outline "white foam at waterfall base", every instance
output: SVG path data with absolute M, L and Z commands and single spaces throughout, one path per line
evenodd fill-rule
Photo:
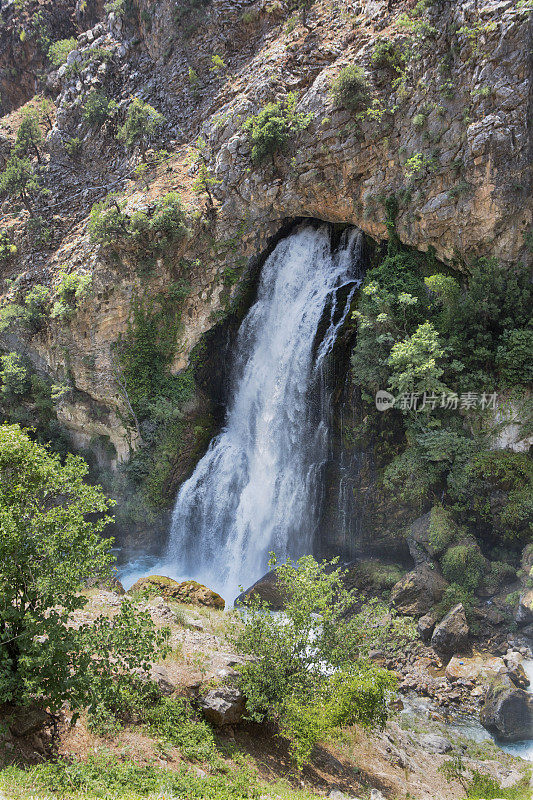
M 323 468 L 328 452 L 328 408 L 318 389 L 320 368 L 335 342 L 336 335 L 346 316 L 355 287 L 360 281 L 361 233 L 353 229 L 344 234 L 337 252 L 332 252 L 329 229 L 304 226 L 280 242 L 263 266 L 257 299 L 241 324 L 237 339 L 230 400 L 225 425 L 178 494 L 172 520 L 168 551 L 163 561 L 152 565 L 152 569 L 179 580 L 192 578 L 206 584 L 232 602 L 242 585 L 248 586 L 266 572 L 270 550 L 282 559 L 310 552 L 317 522 Z M 122 576 L 127 583 L 142 572 L 133 564 Z M 315 341 L 319 324 L 325 316 L 325 331 L 318 346 Z

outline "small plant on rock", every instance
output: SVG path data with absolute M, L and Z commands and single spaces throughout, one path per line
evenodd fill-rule
M 259 164 L 276 153 L 284 150 L 289 142 L 298 132 L 306 127 L 312 119 L 312 115 L 307 115 L 296 111 L 297 99 L 295 93 L 290 93 L 285 100 L 268 104 L 255 115 L 248 117 L 243 126 L 252 145 L 251 157 L 254 164 Z
M 151 143 L 156 140 L 164 127 L 165 121 L 165 117 L 150 105 L 138 98 L 134 98 L 128 109 L 125 122 L 118 130 L 117 139 L 123 143 L 127 148 L 131 148 L 138 143 L 144 152 Z
M 370 94 L 370 89 L 369 84 L 363 69 L 357 65 L 350 65 L 341 70 L 337 78 L 332 82 L 330 91 L 335 104 L 352 111 L 359 111 L 366 107 L 368 103 Z

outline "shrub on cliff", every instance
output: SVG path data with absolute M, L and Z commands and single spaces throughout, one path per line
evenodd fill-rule
M 312 115 L 307 115 L 296 111 L 297 98 L 295 93 L 289 93 L 284 101 L 269 103 L 255 115 L 248 117 L 243 126 L 248 135 L 249 140 L 252 146 L 251 157 L 254 164 L 259 164 L 277 152 L 283 151 L 291 139 L 311 121 Z
M 477 545 L 473 542 L 465 542 L 452 547 L 445 552 L 441 560 L 442 571 L 447 580 L 460 586 L 468 591 L 475 591 L 478 587 L 480 583 L 487 566 L 484 558 Z
M 110 100 L 101 92 L 93 89 L 88 96 L 83 107 L 82 118 L 92 127 L 100 127 L 107 121 L 118 106 L 114 100 Z
M 123 143 L 127 148 L 131 148 L 138 143 L 144 151 L 148 147 L 150 143 L 154 142 L 162 131 L 165 123 L 165 117 L 149 104 L 136 97 L 129 106 L 124 124 L 119 129 L 117 135 L 117 139 Z
M 32 204 L 34 195 L 39 189 L 39 181 L 33 169 L 30 159 L 25 157 L 21 158 L 16 153 L 12 153 L 6 164 L 4 171 L 0 175 L 0 195 L 4 195 L 10 198 L 19 198 L 30 214 L 34 212 Z
M 349 65 L 341 70 L 336 79 L 332 82 L 330 91 L 335 104 L 352 111 L 359 111 L 366 107 L 369 101 L 370 89 L 368 80 L 363 69 L 356 65 Z
M 48 57 L 54 67 L 58 68 L 65 63 L 70 52 L 75 49 L 77 45 L 77 41 L 74 37 L 69 38 L 56 41 L 51 44 L 48 50 Z
M 67 700 L 73 708 L 94 705 L 116 695 L 122 688 L 131 685 L 133 670 L 145 671 L 151 658 L 165 645 L 166 633 L 157 632 L 148 614 L 136 614 L 130 602 L 123 603 L 119 613 L 111 620 L 102 616 L 92 624 L 69 625 L 69 616 L 88 602 L 79 592 L 89 578 L 108 577 L 112 561 L 111 542 L 100 535 L 112 519 L 108 512 L 113 503 L 105 498 L 100 487 L 86 484 L 88 468 L 81 458 L 68 455 L 64 461 L 30 439 L 17 425 L 2 425 L 0 429 L 0 693 L 3 701 L 24 705 L 38 700 L 55 712 Z
M 300 766 L 308 759 L 314 744 L 327 736 L 340 725 L 358 723 L 368 727 L 382 726 L 387 718 L 387 699 L 395 684 L 393 676 L 385 670 L 377 668 L 367 660 L 369 651 L 377 647 L 397 648 L 405 645 L 412 633 L 409 623 L 394 616 L 390 609 L 374 601 L 363 606 L 356 612 L 357 596 L 344 587 L 341 571 L 334 562 L 319 564 L 309 555 L 294 563 L 289 561 L 277 569 L 279 588 L 286 601 L 283 614 L 273 617 L 267 613 L 267 606 L 257 597 L 252 599 L 236 642 L 239 650 L 254 657 L 239 668 L 241 687 L 246 698 L 249 718 L 258 721 L 268 717 L 277 721 L 283 734 L 290 740 L 292 752 Z

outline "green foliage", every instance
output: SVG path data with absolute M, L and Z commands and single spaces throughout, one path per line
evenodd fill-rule
M 431 510 L 429 529 L 429 540 L 433 553 L 438 555 L 447 549 L 453 540 L 457 538 L 460 533 L 449 511 L 440 505 L 436 505 Z
M 47 287 L 37 284 L 26 293 L 24 300 L 24 312 L 22 321 L 32 333 L 36 333 L 41 329 L 49 311 L 50 291 Z
M 388 361 L 391 368 L 389 387 L 391 391 L 395 390 L 400 394 L 414 392 L 419 394 L 444 392 L 446 388 L 440 379 L 444 371 L 440 362 L 445 353 L 441 345 L 438 333 L 430 322 L 426 322 L 417 327 L 416 331 L 404 340 L 393 345 Z
M 211 58 L 211 64 L 210 71 L 217 73 L 221 70 L 226 68 L 226 65 L 222 58 L 218 55 L 214 54 Z
M 29 158 L 21 158 L 16 153 L 12 153 L 7 162 L 4 170 L 0 175 L 0 195 L 5 195 L 8 197 L 18 197 L 24 204 L 30 213 L 32 209 L 31 204 L 32 195 L 39 190 L 39 183 Z
M 359 111 L 368 105 L 370 92 L 370 87 L 363 69 L 357 65 L 349 65 L 341 70 L 336 79 L 332 82 L 330 91 L 335 104 L 352 111 Z
M 509 787 L 503 787 L 492 777 L 481 773 L 477 770 L 473 770 L 470 780 L 467 787 L 468 795 L 466 800 L 508 800 L 526 800 L 529 791 L 528 786 L 528 777 L 521 780 Z
M 496 362 L 502 386 L 527 386 L 533 384 L 533 328 L 518 328 L 504 331 L 499 341 L 496 352 Z
M 435 608 L 438 619 L 442 619 L 450 610 L 459 604 L 463 605 L 468 620 L 472 620 L 472 615 L 475 602 L 472 592 L 466 589 L 461 585 L 452 582 L 446 589 L 442 598 Z
M 371 64 L 378 69 L 384 69 L 388 68 L 400 72 L 404 66 L 405 60 L 405 55 L 400 46 L 392 40 L 385 37 L 378 37 L 375 42 L 374 48 L 371 57 Z
M 318 563 L 309 555 L 295 563 L 291 561 L 277 568 L 278 584 L 285 603 L 283 616 L 272 617 L 267 613 L 265 604 L 257 597 L 252 598 L 236 639 L 238 650 L 254 657 L 240 667 L 240 684 L 247 701 L 247 711 L 250 718 L 259 721 L 267 716 L 278 721 L 281 729 L 290 739 L 292 752 L 300 766 L 308 759 L 313 745 L 339 725 L 357 720 L 369 726 L 383 724 L 386 718 L 386 699 L 394 684 L 393 676 L 372 666 L 365 660 L 370 650 L 378 646 L 403 647 L 412 635 L 409 624 L 391 614 L 390 609 L 373 600 L 355 612 L 357 596 L 343 586 L 341 572 L 334 563 Z
M 77 47 L 77 40 L 73 37 L 56 41 L 51 44 L 48 51 L 48 57 L 54 67 L 58 68 L 66 62 L 69 53 Z
M 158 254 L 162 254 L 167 247 L 189 235 L 189 230 L 186 224 L 186 217 L 180 196 L 177 192 L 169 192 L 156 200 L 151 209 L 140 209 L 131 214 L 126 210 L 125 203 L 119 201 L 116 195 L 111 194 L 104 200 L 92 207 L 89 220 L 89 231 L 92 241 L 107 247 L 123 242 L 133 244 L 140 250 L 139 266 L 142 267 Z
M 64 322 L 71 320 L 80 303 L 87 295 L 90 289 L 92 282 L 92 276 L 89 274 L 85 274 L 77 272 L 67 273 L 62 271 L 60 282 L 56 290 L 56 298 L 51 311 L 51 317 Z
M 24 703 L 42 694 L 52 708 L 57 708 L 67 699 L 75 705 L 87 699 L 92 678 L 85 670 L 90 670 L 94 651 L 83 654 L 79 640 L 89 634 L 82 628 L 77 631 L 66 627 L 69 613 L 82 607 L 85 601 L 77 592 L 88 578 L 107 574 L 111 563 L 110 540 L 102 539 L 101 533 L 111 519 L 107 513 L 111 503 L 105 499 L 100 488 L 84 483 L 88 468 L 81 459 L 69 455 L 63 465 L 59 458 L 31 440 L 18 426 L 0 426 L 0 611 L 0 688 L 3 700 Z M 42 648 L 42 636 L 47 642 L 46 648 Z
M 92 127 L 101 127 L 111 116 L 117 107 L 116 101 L 108 99 L 105 94 L 97 90 L 93 90 L 89 94 L 84 104 L 82 115 L 83 119 Z
M 38 765 L 26 771 L 18 767 L 9 767 L 3 771 L 2 784 L 10 794 L 20 787 L 28 794 L 35 795 L 44 791 L 48 795 L 66 800 L 73 797 L 131 800 L 144 800 L 149 797 L 173 797 L 191 800 L 255 800 L 267 790 L 258 784 L 257 777 L 245 769 L 234 766 L 228 770 L 205 776 L 200 776 L 186 769 L 175 771 L 151 765 L 143 766 L 136 761 L 122 757 L 118 759 L 103 751 L 96 755 L 92 755 L 84 762 L 59 759 Z M 294 800 L 301 800 L 301 795 L 294 794 Z
M 277 152 L 283 151 L 300 130 L 306 129 L 313 115 L 307 115 L 296 111 L 297 98 L 295 93 L 289 93 L 284 101 L 269 103 L 255 115 L 248 117 L 242 126 L 247 133 L 252 146 L 251 157 L 253 164 L 259 164 Z
M 132 148 L 135 144 L 140 144 L 144 151 L 148 147 L 150 143 L 154 142 L 162 132 L 165 122 L 165 117 L 154 109 L 152 106 L 137 97 L 129 105 L 124 124 L 120 126 L 117 135 L 117 139 L 123 143 L 127 148 Z
M 34 113 L 25 113 L 18 129 L 14 149 L 14 153 L 21 157 L 32 155 L 36 155 L 40 158 L 38 147 L 42 144 L 42 134 L 40 129 L 37 115 Z
M 450 490 L 458 509 L 470 523 L 477 527 L 488 529 L 494 537 L 508 542 L 527 540 L 531 533 L 531 521 L 533 510 L 533 465 L 526 454 L 507 451 L 482 451 L 453 473 L 450 483 Z
M 500 370 L 505 370 L 505 353 L 509 342 L 512 351 L 513 338 L 509 332 L 518 329 L 530 329 L 530 311 L 532 303 L 532 290 L 527 269 L 518 265 L 514 268 L 500 268 L 495 261 L 480 259 L 471 268 L 467 287 L 450 306 L 450 316 L 454 324 L 449 336 L 449 345 L 456 361 L 463 365 L 463 369 L 457 374 L 456 381 L 460 390 L 481 390 L 494 384 L 494 367 L 497 361 Z M 518 379 L 511 356 L 510 371 L 505 377 Z M 497 357 L 499 344 L 503 346 L 498 361 Z
M 17 254 L 17 247 L 12 242 L 7 232 L 5 231 L 0 231 L 0 264 L 8 261 L 12 258 Z
M 443 555 L 441 561 L 441 565 L 443 573 L 447 580 L 460 586 L 466 590 L 473 592 L 478 588 L 486 568 L 486 561 L 475 542 L 466 542 L 450 547 Z
M 81 153 L 82 149 L 82 143 L 79 137 L 74 137 L 67 141 L 64 145 L 65 151 L 69 157 L 74 160 L 78 158 Z
M 9 353 L 0 357 L 0 372 L 1 392 L 4 397 L 15 397 L 26 394 L 30 386 L 28 370 L 22 357 L 16 353 Z
M 190 37 L 196 32 L 203 21 L 205 16 L 205 11 L 211 0 L 181 0 L 181 2 L 176 4 L 174 8 L 174 18 L 180 27 L 185 37 Z
M 169 323 L 165 309 L 136 299 L 132 304 L 132 314 L 126 333 L 119 341 L 118 346 L 123 373 L 130 401 L 137 414 L 144 418 L 149 412 L 148 405 L 150 401 L 164 394 L 169 384 L 169 369 L 175 351 L 177 327 Z

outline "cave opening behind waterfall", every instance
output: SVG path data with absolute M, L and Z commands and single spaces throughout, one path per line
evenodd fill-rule
M 213 394 L 224 399 L 225 413 L 223 426 L 192 473 L 178 490 L 165 552 L 152 564 L 132 565 L 122 576 L 128 584 L 147 569 L 178 579 L 195 579 L 220 593 L 231 603 L 242 586 L 248 586 L 267 571 L 270 551 L 282 559 L 308 554 L 349 558 L 356 556 L 359 522 L 352 484 L 358 472 L 358 455 L 342 446 L 342 406 L 346 391 L 349 358 L 354 332 L 350 316 L 368 257 L 368 246 L 360 230 L 304 221 L 279 240 L 262 265 L 254 298 L 231 344 L 230 367 L 223 388 L 217 375 Z

